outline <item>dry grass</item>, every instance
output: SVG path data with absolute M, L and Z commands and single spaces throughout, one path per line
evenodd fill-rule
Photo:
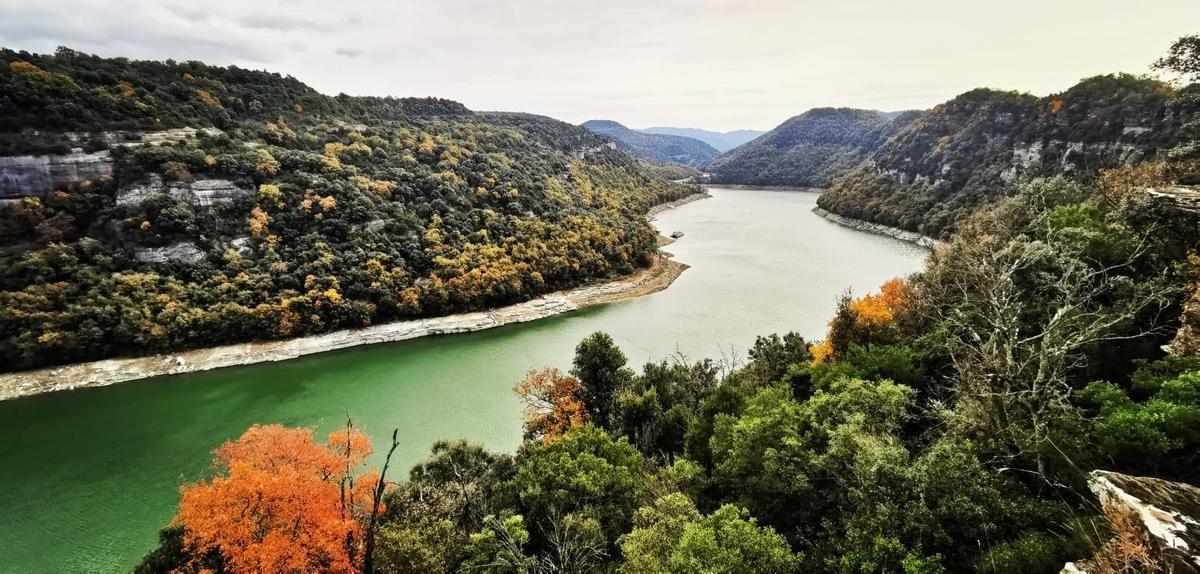
M 1157 556 L 1149 534 L 1131 512 L 1112 509 L 1106 509 L 1105 516 L 1113 533 L 1112 537 L 1096 548 L 1092 557 L 1088 562 L 1086 570 L 1089 574 L 1147 574 L 1165 571 Z

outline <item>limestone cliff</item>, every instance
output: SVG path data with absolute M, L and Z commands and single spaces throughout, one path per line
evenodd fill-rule
M 63 155 L 34 155 L 0 157 L 0 198 L 11 198 L 42 195 L 52 191 L 57 186 L 111 175 L 113 170 L 112 160 L 108 150 L 92 153 L 85 153 L 78 151 Z

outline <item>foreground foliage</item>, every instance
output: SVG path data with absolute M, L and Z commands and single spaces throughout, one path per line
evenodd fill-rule
M 1164 356 L 1161 345 L 1174 337 L 1184 301 L 1194 291 L 1198 221 L 1132 187 L 1117 195 L 1059 178 L 1030 182 L 1018 195 L 965 222 L 958 237 L 932 254 L 923 272 L 887 283 L 876 293 L 843 298 L 825 339 L 814 345 L 793 333 L 760 337 L 739 367 L 674 359 L 632 369 L 610 336 L 597 332 L 579 343 L 569 374 L 553 369 L 532 372 L 515 390 L 526 399 L 526 440 L 515 454 L 493 454 L 466 443 L 438 443 L 429 459 L 389 490 L 374 557 L 374 572 L 614 572 L 637 573 L 833 572 L 842 573 L 1057 572 L 1067 560 L 1111 554 L 1114 546 L 1082 479 L 1093 467 L 1193 482 L 1199 479 L 1200 357 Z M 173 552 L 204 560 L 170 528 L 146 568 Z M 176 525 L 186 542 L 194 525 L 183 510 Z M 240 550 L 219 554 L 227 571 Z M 1149 558 L 1129 568 L 1151 568 Z

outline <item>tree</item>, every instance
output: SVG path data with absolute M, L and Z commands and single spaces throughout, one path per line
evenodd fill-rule
M 293 571 L 349 572 L 355 570 L 365 546 L 365 522 L 371 514 L 377 477 L 371 475 L 355 476 L 351 474 L 371 451 L 370 439 L 352 427 L 332 433 L 325 445 L 314 444 L 311 429 L 290 429 L 277 425 L 253 426 L 236 441 L 227 443 L 215 451 L 217 476 L 181 488 L 180 510 L 174 522 L 183 527 L 183 544 L 196 562 L 213 552 L 219 553 L 227 568 L 236 571 L 288 572 Z
M 538 443 L 527 443 L 517 457 L 516 474 L 502 487 L 518 499 L 527 519 L 546 531 L 553 521 L 568 514 L 587 511 L 598 520 L 607 541 L 611 542 L 628 529 L 633 513 L 641 504 L 650 485 L 646 461 L 624 438 L 614 439 L 592 424 L 574 428 L 554 441 Z
M 791 366 L 807 364 L 811 361 L 810 346 L 800 335 L 794 332 L 790 332 L 780 337 L 777 333 L 764 337 L 758 336 L 748 353 L 750 360 L 749 366 L 763 382 L 773 382 L 781 380 L 788 371 Z
M 1139 336 L 1144 333 L 1123 334 L 1118 328 L 1152 305 L 1165 305 L 1164 292 L 1150 281 L 1138 282 L 1113 274 L 1114 268 L 1094 269 L 1046 244 L 1015 240 L 1006 245 L 983 248 L 963 244 L 941 275 L 949 280 L 937 297 L 948 304 L 938 307 L 939 322 L 950 334 L 948 349 L 956 370 L 957 411 L 1009 443 L 1017 454 L 1034 456 L 1039 473 L 1045 471 L 1041 455 L 1049 437 L 1049 425 L 1069 407 L 1069 374 L 1080 366 L 1085 347 L 1113 339 Z M 1058 269 L 1053 275 L 1041 275 L 1048 281 L 1034 288 L 1043 295 L 1037 300 L 1019 281 L 1032 270 L 1047 267 Z M 1049 306 L 1049 312 L 1032 325 L 1028 321 L 1032 304 Z
M 769 527 L 760 527 L 746 510 L 732 505 L 724 505 L 709 516 L 701 516 L 687 496 L 677 493 L 658 498 L 652 505 L 638 509 L 635 528 L 621 539 L 621 547 L 625 560 L 620 569 L 621 574 L 673 574 L 680 573 L 709 574 L 738 574 L 744 572 L 780 574 L 798 571 L 801 557 L 792 553 L 785 539 Z
M 584 404 L 597 424 L 608 428 L 617 391 L 628 381 L 632 374 L 625 368 L 626 358 L 609 335 L 602 332 L 596 332 L 583 339 L 577 346 L 571 374 L 577 378 L 582 386 Z
M 530 370 L 525 379 L 513 389 L 524 405 L 525 431 L 525 439 L 551 440 L 588 421 L 589 415 L 582 399 L 582 388 L 578 379 L 564 375 L 556 368 L 548 368 L 540 370 Z
M 1194 82 L 1200 82 L 1200 35 L 1188 35 L 1180 38 L 1173 43 L 1169 50 L 1167 55 L 1157 60 L 1153 65 L 1155 69 L 1171 71 Z
M 429 495 L 435 490 L 440 492 L 435 495 L 443 499 L 442 518 L 450 519 L 460 530 L 471 531 L 481 528 L 483 518 L 492 513 L 492 491 L 495 487 L 496 473 L 507 456 L 489 453 L 481 446 L 462 440 L 450 441 L 436 441 L 431 449 L 431 456 L 411 469 L 410 476 L 410 486 Z
M 1093 382 L 1080 392 L 1080 398 L 1095 416 L 1088 419 L 1088 444 L 1097 448 L 1104 468 L 1134 469 L 1139 472 L 1176 480 L 1195 481 L 1200 478 L 1197 465 L 1200 448 L 1200 371 L 1193 371 L 1157 383 L 1152 395 L 1145 401 L 1136 401 L 1117 385 L 1105 382 Z

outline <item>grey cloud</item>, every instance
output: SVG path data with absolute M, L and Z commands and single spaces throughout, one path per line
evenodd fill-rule
M 282 14 L 255 13 L 236 18 L 235 21 L 242 26 L 253 29 L 280 31 L 294 31 L 298 30 L 319 31 L 329 31 L 330 29 L 327 25 L 314 21 Z
M 335 54 L 339 56 L 347 57 L 352 58 L 356 58 L 360 56 L 364 52 L 360 49 L 347 47 L 339 47 L 335 49 Z

